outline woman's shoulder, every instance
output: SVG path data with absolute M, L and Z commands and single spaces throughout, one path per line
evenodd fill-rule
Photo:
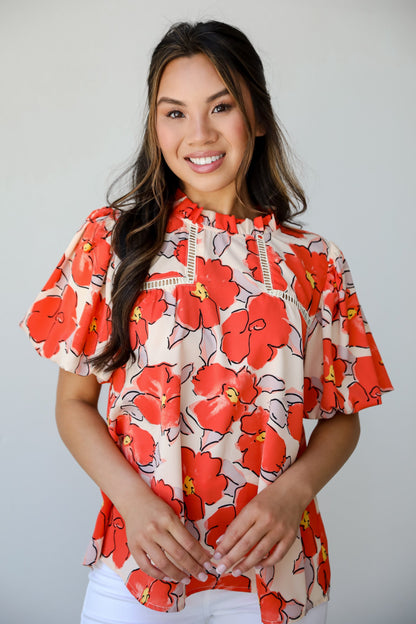
M 343 257 L 342 252 L 336 243 L 320 234 L 295 225 L 287 224 L 282 224 L 278 229 L 278 236 L 284 239 L 284 241 L 292 250 L 294 252 L 298 249 L 307 248 L 310 253 L 314 253 L 323 254 L 329 258 Z

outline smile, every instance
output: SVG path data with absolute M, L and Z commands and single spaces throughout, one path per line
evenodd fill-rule
M 226 155 L 224 154 L 220 154 L 215 156 L 196 158 L 193 158 L 189 157 L 188 160 L 194 164 L 199 165 L 207 165 L 212 163 L 224 157 Z

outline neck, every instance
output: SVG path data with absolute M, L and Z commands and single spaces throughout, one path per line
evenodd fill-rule
M 244 197 L 245 202 L 244 204 L 238 200 L 235 189 L 222 189 L 216 192 L 210 192 L 206 193 L 193 189 L 189 189 L 185 187 L 183 191 L 188 196 L 191 201 L 204 209 L 227 215 L 233 215 L 239 218 L 253 218 L 259 214 L 263 214 L 252 205 L 248 198 L 248 194 L 245 190 Z

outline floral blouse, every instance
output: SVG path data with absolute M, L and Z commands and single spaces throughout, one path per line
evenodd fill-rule
M 103 349 L 111 333 L 111 284 L 118 261 L 111 248 L 111 235 L 118 213 L 107 207 L 94 211 L 74 238 L 22 323 L 37 351 L 66 370 L 82 375 L 95 374 L 101 383 L 110 383 L 107 417 L 109 434 L 122 453 L 152 489 L 173 508 L 189 531 L 213 553 L 216 542 L 246 503 L 293 464 L 306 447 L 302 418 L 330 418 L 337 412 L 352 413 L 381 402 L 381 393 L 393 389 L 358 300 L 347 263 L 339 249 L 316 234 L 279 225 L 271 213 L 246 220 L 200 208 L 179 191 L 167 224 L 165 240 L 153 262 L 143 289 L 130 313 L 130 339 L 135 358 L 111 374 L 94 370 L 88 358 Z M 206 583 L 192 577 L 190 585 L 153 579 L 140 570 L 128 549 L 124 520 L 105 494 L 85 562 L 90 566 L 100 557 L 122 577 L 129 590 L 142 604 L 159 611 L 176 612 L 184 607 L 186 595 L 211 588 L 258 592 L 263 624 L 290 623 L 302 617 L 313 607 L 328 599 L 330 576 L 327 539 L 316 499 L 305 509 L 295 541 L 282 562 L 239 576 L 209 574 Z

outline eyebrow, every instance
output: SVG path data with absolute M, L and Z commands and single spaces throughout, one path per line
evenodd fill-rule
M 182 106 L 186 107 L 186 104 L 182 101 L 167 97 L 162 97 L 158 100 L 157 104 L 158 106 L 163 103 L 166 103 L 174 105 Z M 206 103 L 210 103 L 220 97 L 227 95 L 229 95 L 229 92 L 227 88 L 224 89 L 210 96 L 206 99 Z

